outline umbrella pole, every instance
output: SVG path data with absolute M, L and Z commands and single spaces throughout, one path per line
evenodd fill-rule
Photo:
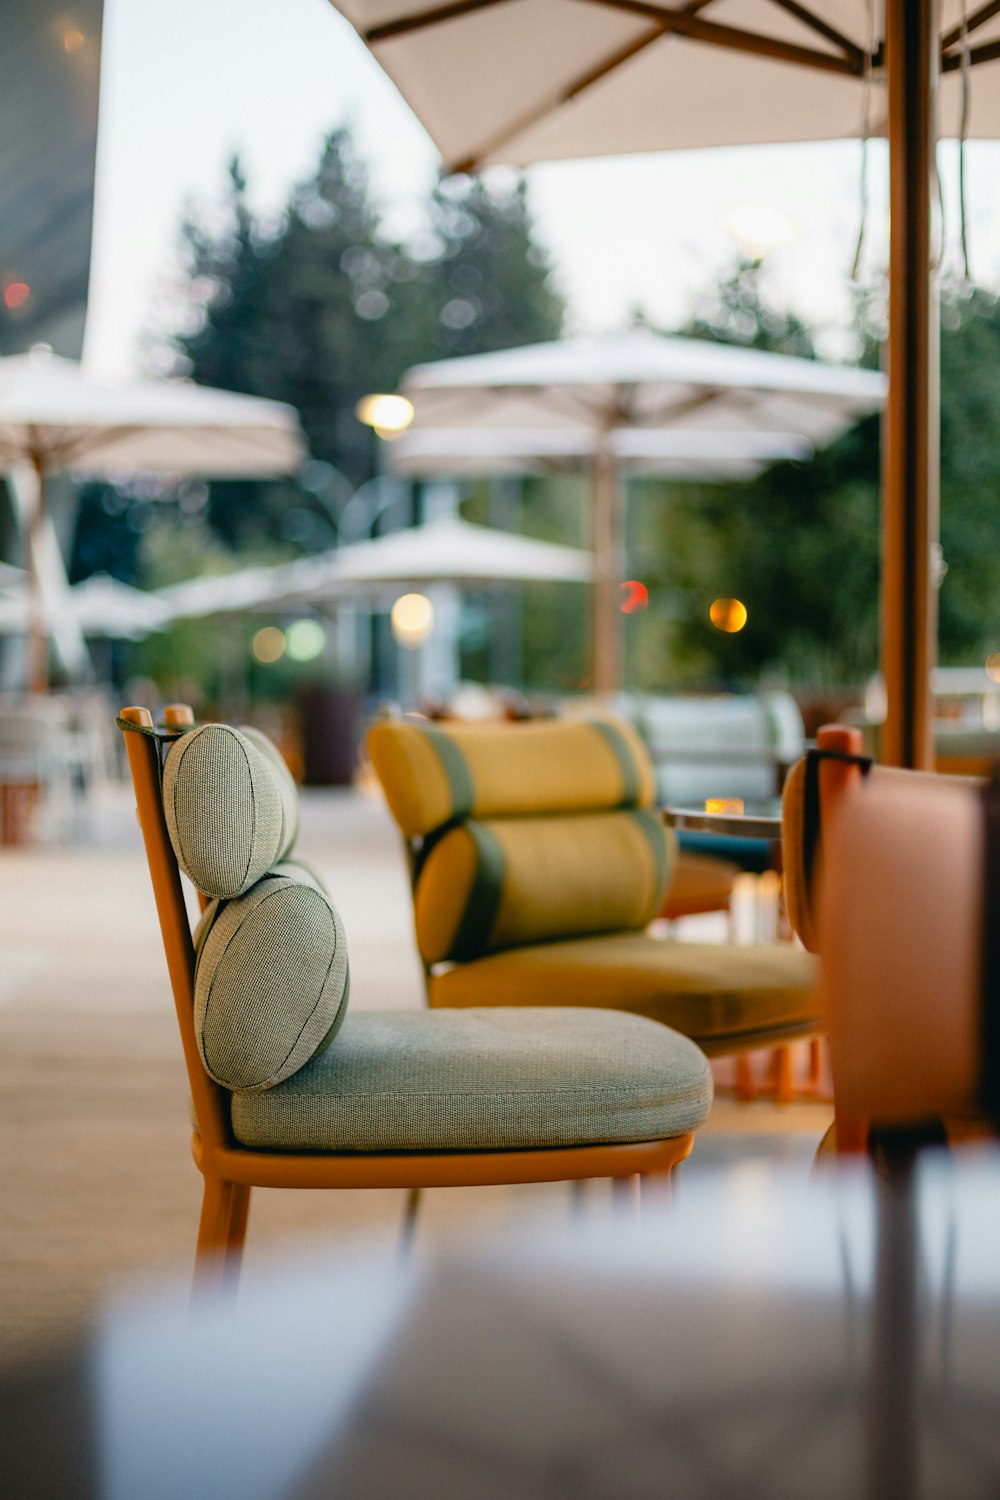
M 888 347 L 889 391 L 884 427 L 882 554 L 882 664 L 888 698 L 881 757 L 889 765 L 929 769 L 933 762 L 931 676 L 935 660 L 937 627 L 936 566 L 939 520 L 939 311 L 932 257 L 932 219 L 936 140 L 934 109 L 937 85 L 938 0 L 886 0 L 886 66 L 888 87 L 891 232 Z
M 594 556 L 593 614 L 592 625 L 592 689 L 596 696 L 610 696 L 623 688 L 623 637 L 621 617 L 617 608 L 619 584 L 623 576 L 623 551 L 624 515 L 615 458 L 606 442 L 600 442 L 594 459 L 592 501 L 592 541 Z
M 27 680 L 29 693 L 39 695 L 47 693 L 49 685 L 48 662 L 48 636 L 39 565 L 45 509 L 45 472 L 43 459 L 37 453 L 30 456 L 35 479 L 30 500 L 30 512 L 27 531 L 28 600 L 29 608 L 27 655 Z

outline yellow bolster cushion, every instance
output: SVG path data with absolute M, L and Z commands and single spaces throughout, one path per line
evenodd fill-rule
M 611 716 L 587 721 L 542 720 L 524 723 L 452 724 L 384 723 L 370 729 L 367 747 L 394 817 L 406 837 L 424 836 L 452 819 L 595 811 L 626 806 L 651 807 L 655 791 L 653 768 L 641 739 L 630 725 Z
M 809 887 L 805 864 L 805 800 L 807 761 L 804 757 L 793 765 L 785 781 L 782 799 L 782 859 L 785 903 L 790 923 L 805 947 L 812 953 L 818 952 L 812 896 Z
M 464 823 L 447 832 L 431 849 L 419 873 L 415 895 L 415 917 L 418 948 L 426 962 L 466 961 L 499 949 L 577 935 L 644 928 L 659 911 L 676 853 L 674 838 L 654 813 L 642 811 L 613 812 Z

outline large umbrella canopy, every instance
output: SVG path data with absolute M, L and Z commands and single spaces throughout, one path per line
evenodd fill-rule
M 605 695 L 621 688 L 622 618 L 617 606 L 623 566 L 623 502 L 618 483 L 630 444 L 634 459 L 644 455 L 647 468 L 683 472 L 686 451 L 688 477 L 716 480 L 733 477 L 734 463 L 750 475 L 778 457 L 803 456 L 883 405 L 886 382 L 879 373 L 703 341 L 664 336 L 640 327 L 625 333 L 564 340 L 426 364 L 409 370 L 401 386 L 414 406 L 414 421 L 401 443 L 420 447 L 422 434 L 477 436 L 517 432 L 537 449 L 567 440 L 588 454 L 593 483 L 593 535 L 596 558 L 592 659 L 594 690 Z M 408 468 L 405 445 L 400 466 Z
M 525 165 L 540 161 L 673 149 L 849 138 L 859 134 L 867 112 L 873 134 L 886 132 L 888 115 L 885 32 L 879 0 L 695 0 L 695 4 L 650 0 L 467 0 L 436 5 L 425 0 L 336 0 L 425 126 L 440 151 L 447 171 L 475 171 L 493 163 Z M 962 16 L 966 14 L 969 61 L 973 66 L 1000 59 L 1000 16 L 993 5 L 944 0 L 941 13 L 942 128 L 956 132 L 960 119 L 962 82 Z M 977 94 L 969 133 L 989 137 L 1000 135 L 1000 79 L 994 78 Z
M 33 604 L 29 637 L 29 686 L 43 691 L 47 682 L 46 616 L 61 612 L 60 580 L 48 579 L 48 598 L 42 598 L 45 518 L 45 483 L 48 475 L 58 472 L 108 478 L 136 471 L 208 477 L 260 478 L 295 471 L 306 456 L 295 410 L 275 402 L 178 381 L 110 380 L 91 376 L 79 363 L 40 350 L 0 360 L 0 471 L 18 472 L 26 523 Z
M 320 605 L 342 600 L 363 603 L 397 593 L 400 586 L 448 583 L 479 588 L 500 583 L 588 582 L 592 576 L 593 558 L 587 551 L 543 542 L 448 517 L 273 568 L 253 568 L 228 576 L 195 579 L 159 590 L 156 596 L 175 618 L 269 609 L 298 604 Z
M 650 0 L 466 0 L 433 6 L 418 0 L 337 0 L 436 140 L 449 170 L 633 151 L 841 138 L 884 130 L 889 141 L 891 219 L 888 363 L 891 375 L 884 443 L 882 650 L 888 709 L 882 751 L 891 764 L 928 765 L 932 758 L 930 677 L 936 651 L 939 415 L 934 217 L 936 133 L 1000 136 L 1000 7 L 990 0 L 708 0 L 669 4 Z

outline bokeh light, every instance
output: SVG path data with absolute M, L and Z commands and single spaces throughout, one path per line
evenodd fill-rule
M 284 655 L 286 648 L 286 640 L 284 632 L 276 626 L 268 626 L 257 631 L 252 640 L 251 649 L 253 655 L 257 661 L 263 664 L 272 664 L 280 659 Z
M 391 441 L 402 434 L 410 425 L 414 416 L 413 404 L 404 397 L 394 394 L 373 393 L 362 398 L 355 407 L 355 414 L 359 421 L 374 428 L 379 437 Z
M 712 624 L 718 629 L 726 633 L 736 633 L 742 630 L 747 623 L 748 613 L 746 607 L 740 600 L 732 598 L 718 598 L 710 605 L 709 616 Z
M 622 582 L 619 586 L 620 599 L 619 610 L 627 615 L 643 611 L 647 608 L 649 600 L 648 590 L 644 584 L 635 579 Z
M 30 288 L 28 284 L 22 281 L 12 281 L 5 286 L 3 294 L 3 301 L 6 308 L 10 310 L 14 310 L 22 306 L 28 299 L 30 295 Z
M 426 596 L 418 593 L 409 593 L 399 597 L 393 605 L 390 616 L 393 635 L 399 644 L 408 648 L 416 648 L 426 640 L 433 628 L 434 614 L 432 603 Z
M 63 32 L 62 41 L 64 49 L 67 53 L 75 52 L 85 44 L 85 36 L 78 28 L 70 26 Z
M 1000 683 L 1000 652 L 994 652 L 986 660 L 985 665 L 985 669 L 990 678 L 994 681 Z
M 294 661 L 305 662 L 313 660 L 323 653 L 326 643 L 325 631 L 319 622 L 311 619 L 302 619 L 293 623 L 286 632 L 286 647 L 288 656 Z

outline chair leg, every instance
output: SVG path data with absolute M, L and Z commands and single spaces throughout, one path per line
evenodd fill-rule
M 777 1103 L 783 1105 L 794 1102 L 796 1095 L 794 1076 L 794 1062 L 792 1045 L 782 1044 L 775 1049 L 774 1058 L 775 1098 Z
M 749 1055 L 745 1053 L 738 1053 L 735 1059 L 735 1075 L 734 1092 L 737 1099 L 745 1103 L 753 1102 L 758 1096 Z
M 421 1198 L 421 1187 L 411 1187 L 407 1193 L 402 1229 L 399 1246 L 399 1260 L 405 1262 L 409 1260 L 412 1250 Z
M 638 1174 L 625 1177 L 612 1179 L 612 1194 L 615 1211 L 623 1216 L 638 1219 L 641 1214 L 641 1178 Z
M 195 1287 L 197 1292 L 217 1292 L 225 1285 L 234 1289 L 239 1272 L 249 1210 L 250 1190 L 248 1186 L 226 1182 L 207 1175 L 204 1180 L 203 1202 L 198 1234 L 195 1265 Z

